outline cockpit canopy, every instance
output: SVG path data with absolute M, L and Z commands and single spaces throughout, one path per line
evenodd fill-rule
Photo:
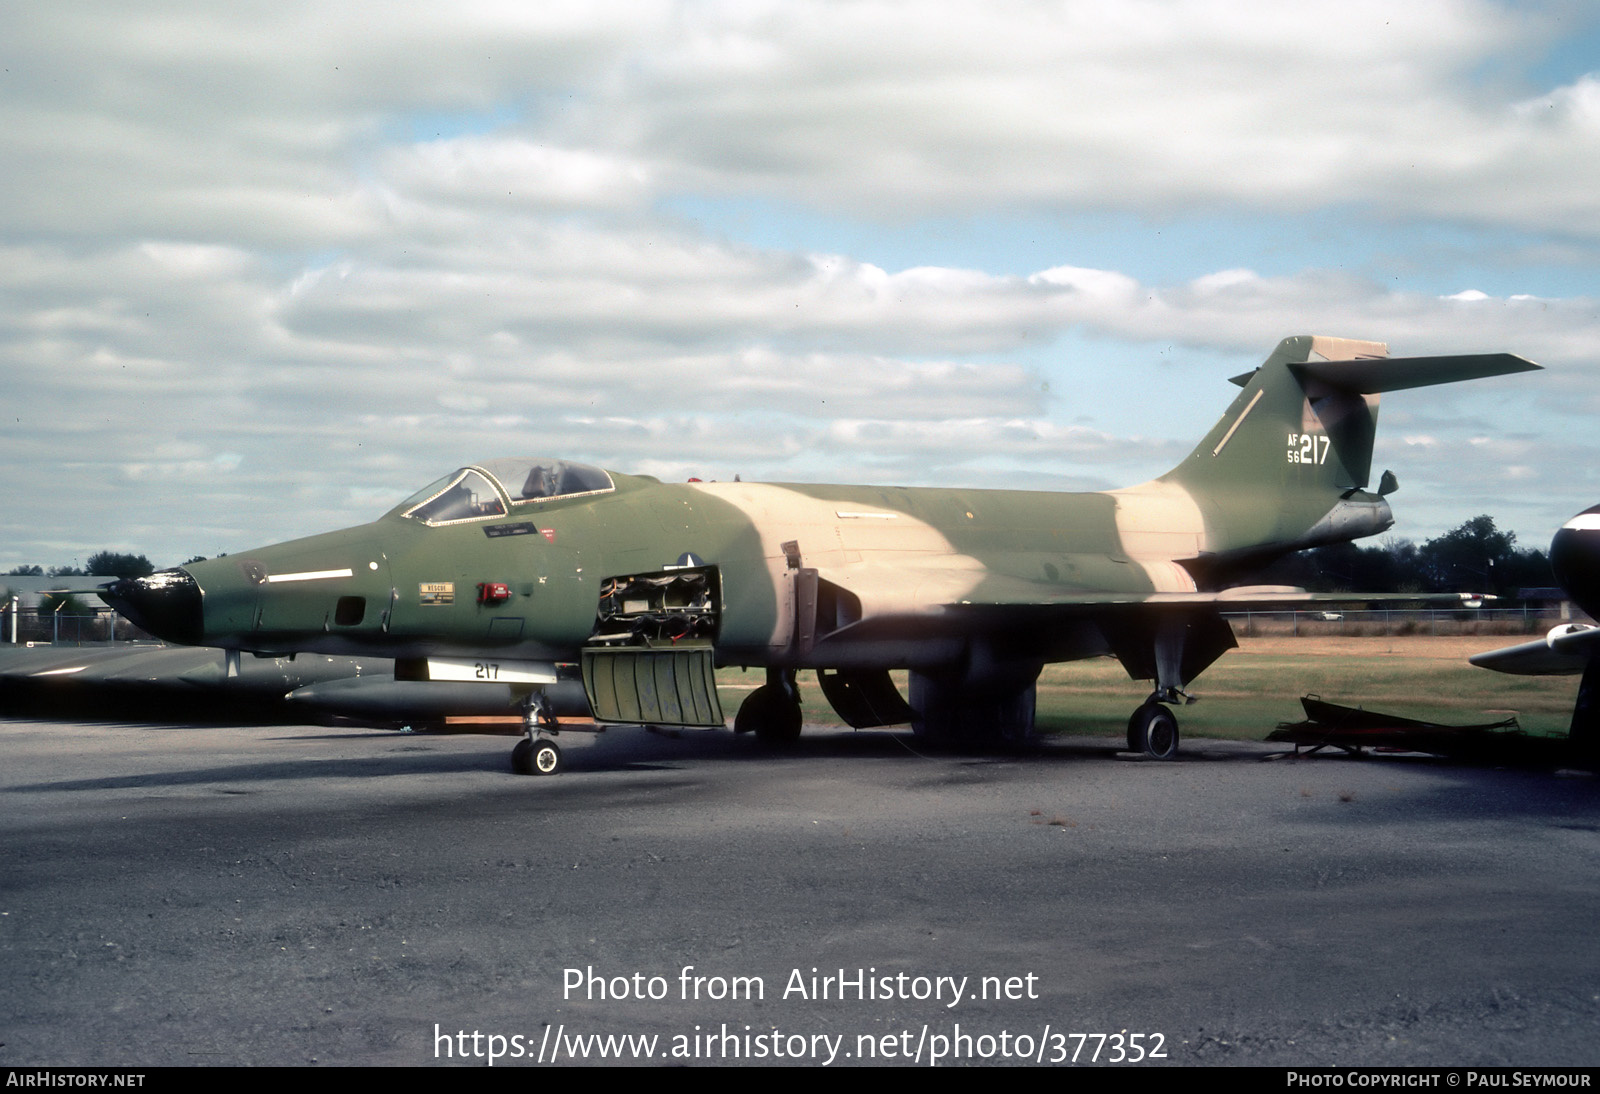
M 403 502 L 394 512 L 432 526 L 506 515 L 517 507 L 563 498 L 611 491 L 616 488 L 608 472 L 593 466 L 561 460 L 530 458 L 493 460 L 460 469 L 432 483 Z

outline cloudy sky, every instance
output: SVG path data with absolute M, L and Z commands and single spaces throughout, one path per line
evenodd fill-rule
M 1385 396 L 1376 465 L 1400 476 L 1395 534 L 1421 540 L 1485 511 L 1533 547 L 1600 493 L 1600 14 L 1590 2 L 1179 0 L 904 2 L 346 3 L 52 2 L 0 8 L 0 566 L 71 563 L 107 547 L 169 564 L 368 520 L 447 469 L 493 456 L 546 453 L 674 479 L 694 477 L 1093 489 L 1132 484 L 1168 470 L 1209 427 L 1235 391 L 1225 378 L 1256 365 L 1282 336 L 1311 332 L 1387 341 L 1396 355 L 1511 350 L 1547 366 L 1540 374 Z

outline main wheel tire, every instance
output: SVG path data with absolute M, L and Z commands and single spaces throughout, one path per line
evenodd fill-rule
M 563 758 L 559 747 L 552 741 L 542 740 L 535 743 L 532 750 L 532 768 L 534 774 L 547 776 L 559 773 L 563 765 Z
M 787 699 L 781 690 L 770 685 L 758 686 L 744 701 L 735 716 L 735 733 L 753 732 L 759 741 L 769 744 L 787 744 L 799 739 L 802 727 L 802 714 L 800 705 Z
M 550 741 L 542 740 L 535 743 L 523 738 L 515 747 L 512 754 L 512 768 L 517 774 L 528 775 L 553 775 L 561 770 L 563 763 L 562 755 L 557 745 Z
M 1142 752 L 1153 759 L 1167 760 L 1176 757 L 1179 745 L 1179 731 L 1176 716 L 1166 707 L 1158 703 L 1146 703 L 1135 711 L 1129 722 L 1128 739 L 1130 751 Z

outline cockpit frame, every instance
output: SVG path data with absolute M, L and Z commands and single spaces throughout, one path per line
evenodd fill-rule
M 430 527 L 441 527 L 505 517 L 520 507 L 614 492 L 616 484 L 604 469 L 571 461 L 540 458 L 502 458 L 462 467 L 421 489 L 392 511 L 401 517 L 416 520 Z M 514 492 L 508 484 L 520 484 Z

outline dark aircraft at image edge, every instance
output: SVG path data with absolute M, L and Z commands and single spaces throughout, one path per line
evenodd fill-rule
M 1570 726 L 1570 739 L 1584 758 L 1590 761 L 1600 759 L 1600 627 L 1579 623 L 1565 623 L 1551 629 L 1543 639 L 1474 655 L 1468 660 L 1476 666 L 1516 675 L 1582 675 Z M 1551 542 L 1550 561 L 1561 588 L 1592 619 L 1600 619 L 1600 504 L 1575 515 L 1556 532 Z
M 1293 551 L 1370 536 L 1391 527 L 1392 473 L 1368 491 L 1379 393 L 1538 369 L 1514 354 L 1390 358 L 1383 343 L 1305 336 L 1284 339 L 1262 366 L 1233 380 L 1242 390 L 1194 451 L 1168 473 L 1136 487 L 1087 493 L 726 482 L 667 483 L 556 459 L 496 459 L 450 472 L 372 523 L 111 583 L 100 595 L 137 625 L 170 642 L 221 647 L 233 674 L 243 651 L 267 656 L 309 652 L 394 659 L 394 680 L 320 685 L 356 702 L 363 688 L 398 687 L 423 700 L 428 688 L 473 689 L 523 716 L 528 734 L 512 755 L 516 771 L 549 774 L 561 767 L 555 711 L 576 689 L 597 723 L 717 727 L 725 724 L 714 684 L 717 665 L 764 667 L 767 678 L 739 706 L 734 728 L 773 742 L 793 739 L 802 729 L 796 672 L 814 669 L 833 709 L 853 728 L 908 723 L 932 743 L 972 749 L 1016 745 L 1033 732 L 1036 683 L 1042 665 L 1109 654 L 1154 689 L 1128 720 L 1129 749 L 1169 758 L 1179 746 L 1175 706 L 1192 680 L 1235 643 L 1221 609 L 1337 598 L 1281 587 L 1238 585 L 1260 566 Z M 902 697 L 889 672 L 909 669 L 909 694 Z

